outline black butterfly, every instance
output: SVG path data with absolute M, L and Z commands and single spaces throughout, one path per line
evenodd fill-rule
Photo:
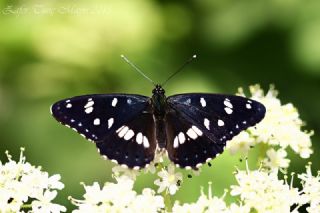
M 95 143 L 101 155 L 132 168 L 138 169 L 146 166 L 153 160 L 157 149 L 165 149 L 171 161 L 180 166 L 195 169 L 208 160 L 223 152 L 226 142 L 242 131 L 262 120 L 266 110 L 262 104 L 253 100 L 238 96 L 228 95 L 196 93 L 175 95 L 166 98 L 164 89 L 160 85 L 156 85 L 151 98 L 139 95 L 117 94 L 101 94 L 80 96 L 60 101 L 54 104 L 51 109 L 53 116 L 61 123 L 73 129 L 89 140 Z
M 260 122 L 264 117 L 266 110 L 262 104 L 256 101 L 239 96 L 214 94 L 195 93 L 175 95 L 166 98 L 164 90 L 161 85 L 156 85 L 152 92 L 152 98 L 146 96 L 125 94 L 99 94 L 80 96 L 59 101 L 51 107 L 51 113 L 59 122 L 73 129 L 87 139 L 95 143 L 101 155 L 121 165 L 125 165 L 130 168 L 139 169 L 147 166 L 154 159 L 156 150 L 166 150 L 170 160 L 180 167 L 196 169 L 202 164 L 223 152 L 226 142 L 242 131 Z

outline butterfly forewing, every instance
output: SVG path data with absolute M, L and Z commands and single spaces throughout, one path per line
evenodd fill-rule
M 60 101 L 54 104 L 51 108 L 51 112 L 56 119 L 63 124 L 73 129 L 88 139 L 94 141 L 101 155 L 118 163 L 126 165 L 131 168 L 143 167 L 153 160 L 156 146 L 154 136 L 153 119 L 148 97 L 137 95 L 111 94 L 109 95 L 92 95 L 80 96 Z
M 51 107 L 51 111 L 56 120 L 73 129 L 87 138 L 94 141 L 100 141 L 107 137 L 108 135 L 113 133 L 124 124 L 139 116 L 142 111 L 145 110 L 148 105 L 149 98 L 144 96 L 134 95 L 111 94 L 109 95 L 88 95 L 75 97 L 57 102 Z
M 265 107 L 261 104 L 253 100 L 238 96 L 213 94 L 183 94 L 181 95 L 170 96 L 167 100 L 169 109 L 170 108 L 175 112 L 168 115 L 168 124 L 174 131 L 173 135 L 168 136 L 167 149 L 172 149 L 172 156 L 177 156 L 175 161 L 179 160 L 181 165 L 194 167 L 199 163 L 205 162 L 206 158 L 212 158 L 217 154 L 222 152 L 226 142 L 247 128 L 254 125 L 262 120 L 265 114 Z M 188 163 L 182 156 L 191 157 L 195 156 L 195 150 L 199 149 L 204 146 L 207 151 L 197 158 L 199 160 L 194 159 Z M 179 135 L 184 134 L 186 138 L 185 143 L 181 144 L 179 139 Z M 182 126 L 181 123 L 187 124 L 187 126 Z M 180 122 L 174 121 L 179 119 Z M 175 141 L 176 136 L 178 141 Z

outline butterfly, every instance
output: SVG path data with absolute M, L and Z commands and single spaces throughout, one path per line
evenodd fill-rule
M 152 97 L 132 94 L 96 94 L 79 96 L 62 100 L 57 102 L 51 106 L 51 112 L 55 119 L 64 125 L 71 128 L 87 139 L 95 144 L 100 154 L 105 158 L 132 169 L 140 169 L 149 165 L 154 160 L 157 150 L 166 151 L 169 159 L 178 167 L 189 169 L 197 169 L 203 164 L 214 158 L 223 152 L 227 142 L 244 130 L 258 123 L 264 118 L 266 110 L 263 104 L 247 98 L 233 95 L 198 93 L 181 94 L 165 97 L 165 91 L 161 85 L 156 84 L 152 92 Z

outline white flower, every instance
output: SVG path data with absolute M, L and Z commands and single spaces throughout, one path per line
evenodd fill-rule
M 230 152 L 233 155 L 237 153 L 239 153 L 247 155 L 251 147 L 255 145 L 255 141 L 253 137 L 251 137 L 249 133 L 245 131 L 243 131 L 233 139 L 231 141 L 227 142 L 227 148 Z
M 245 205 L 237 205 L 236 203 L 232 203 L 229 208 L 229 212 L 232 213 L 250 213 L 250 207 L 249 207 Z
M 60 175 L 54 175 L 50 177 L 47 172 L 41 171 L 41 167 L 36 167 L 27 162 L 25 156 L 23 154 L 24 149 L 21 147 L 20 158 L 18 162 L 14 161 L 7 151 L 6 154 L 9 161 L 6 164 L 0 163 L 0 208 L 2 212 L 19 212 L 22 207 L 30 205 L 28 201 L 32 200 L 30 210 L 29 212 L 57 212 L 66 211 L 65 207 L 60 205 L 51 203 L 51 201 L 55 198 L 57 193 L 56 189 L 60 190 L 65 186 L 60 181 Z
M 166 190 L 168 192 L 172 195 L 175 194 L 178 189 L 178 187 L 177 183 L 182 181 L 182 174 L 179 172 L 175 173 L 175 166 L 171 164 L 168 165 L 168 170 L 162 169 L 159 173 L 158 171 L 158 176 L 161 178 L 154 181 L 154 184 L 159 186 L 158 193 L 160 193 Z
M 86 192 L 84 196 L 85 199 L 87 203 L 95 205 L 101 202 L 101 198 L 103 195 L 103 193 L 101 189 L 100 188 L 99 184 L 96 182 L 94 182 L 92 186 L 87 186 L 83 183 L 81 183 L 84 187 Z
M 155 195 L 154 191 L 148 188 L 143 189 L 142 194 L 137 194 L 133 189 L 134 181 L 127 176 L 124 175 L 116 178 L 117 183 L 112 183 L 108 182 L 100 189 L 99 184 L 95 182 L 92 186 L 88 186 L 84 185 L 85 189 L 84 200 L 78 200 L 70 197 L 72 203 L 79 208 L 73 211 L 75 213 L 96 212 L 100 213 L 109 212 L 157 212 L 164 207 L 164 201 L 162 197 L 158 195 Z
M 66 208 L 65 207 L 58 204 L 51 203 L 52 200 L 56 197 L 57 193 L 57 191 L 52 191 L 46 190 L 41 198 L 38 199 L 40 200 L 35 200 L 31 203 L 33 212 L 38 213 L 50 213 L 50 212 L 54 213 L 65 212 L 66 210 Z
M 211 183 L 209 181 L 209 184 L 208 195 L 204 194 L 203 189 L 201 191 L 201 195 L 195 203 L 186 203 L 181 205 L 179 201 L 176 201 L 172 209 L 172 213 L 209 213 L 214 212 L 225 213 L 229 212 L 228 208 L 224 200 L 225 194 L 220 198 L 212 195 L 211 187 Z
M 277 150 L 277 151 L 272 148 L 266 152 L 268 158 L 263 161 L 265 166 L 266 166 L 271 169 L 286 168 L 288 168 L 290 161 L 289 159 L 286 159 L 287 153 L 284 149 L 281 149 Z
M 113 174 L 117 177 L 125 175 L 126 176 L 133 180 L 136 180 L 136 178 L 139 174 L 139 171 L 137 170 L 127 168 L 121 165 L 117 165 L 112 168 L 112 170 Z
M 145 213 L 149 213 L 154 212 L 154 213 L 158 212 L 159 209 L 163 209 L 165 208 L 164 201 L 163 197 L 159 195 L 155 195 L 155 192 L 152 190 L 148 188 L 143 189 L 143 190 L 141 195 L 137 195 L 135 200 L 132 204 L 131 209 L 133 212 Z
M 293 205 L 298 203 L 299 199 L 299 194 L 298 189 L 292 187 L 292 185 L 289 186 L 285 181 L 278 179 L 278 170 L 269 171 L 265 171 L 259 170 L 251 171 L 250 172 L 248 168 L 247 171 L 238 171 L 235 176 L 238 183 L 238 185 L 231 185 L 231 196 L 240 196 L 241 201 L 249 208 L 254 209 L 258 212 L 290 212 L 290 207 Z
M 121 165 L 117 165 L 112 168 L 112 171 L 115 176 L 122 176 L 124 175 L 129 177 L 130 179 L 135 180 L 140 173 L 140 170 L 137 170 L 128 168 L 128 167 Z M 142 169 L 141 170 L 144 171 L 145 174 L 151 172 L 149 173 L 154 174 L 156 171 L 156 165 L 163 162 L 163 155 L 164 153 L 158 150 L 155 152 L 155 156 L 153 161 L 148 165 L 146 165 L 146 167 Z
M 319 211 L 320 201 L 320 173 L 318 172 L 317 176 L 313 176 L 311 171 L 311 167 L 310 163 L 307 167 L 306 165 L 306 173 L 305 173 L 298 175 L 298 178 L 301 179 L 303 188 L 302 191 L 303 194 L 301 195 L 303 202 L 301 203 L 310 203 L 310 208 L 313 209 L 318 209 Z
M 303 121 L 299 118 L 299 114 L 296 108 L 290 103 L 282 105 L 279 99 L 277 98 L 278 92 L 271 86 L 268 92 L 264 96 L 264 92 L 258 84 L 253 86 L 250 86 L 251 98 L 260 102 L 266 107 L 266 113 L 264 119 L 255 126 L 248 129 L 249 137 L 243 133 L 240 134 L 228 143 L 228 147 L 233 155 L 237 151 L 244 152 L 248 151 L 249 147 L 258 143 L 264 143 L 270 146 L 280 146 L 282 150 L 289 147 L 303 158 L 308 158 L 313 153 L 311 141 L 310 137 L 314 134 L 311 132 L 302 131 Z M 240 87 L 238 95 L 245 95 Z
M 155 174 L 156 172 L 156 168 L 158 164 L 162 164 L 164 160 L 163 157 L 166 156 L 167 156 L 164 151 L 157 150 L 155 153 L 155 155 L 154 159 L 150 164 L 149 166 L 144 169 L 145 174 L 146 173 L 150 172 L 151 174 Z

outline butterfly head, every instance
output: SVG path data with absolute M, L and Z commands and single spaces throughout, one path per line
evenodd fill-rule
M 154 114 L 161 117 L 164 116 L 165 112 L 166 99 L 165 95 L 165 91 L 162 87 L 161 85 L 157 84 L 153 90 L 152 92 L 153 94 L 152 98 L 152 102 L 153 110 Z
M 164 95 L 165 93 L 165 91 L 160 84 L 156 84 L 156 85 L 152 92 L 154 96 L 155 95 Z

